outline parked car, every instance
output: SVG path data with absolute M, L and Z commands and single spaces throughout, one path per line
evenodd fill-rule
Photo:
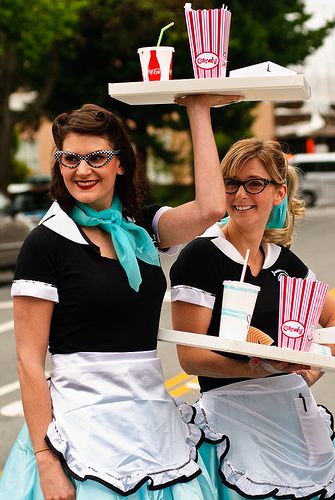
M 51 200 L 49 196 L 49 192 L 50 176 L 32 176 L 24 183 L 10 184 L 7 189 L 12 202 L 12 207 L 15 212 L 23 214 L 30 219 L 33 224 L 36 226 L 51 205 Z
M 0 269 L 2 270 L 15 268 L 15 266 L 17 255 L 24 240 L 31 230 L 33 226 L 29 219 L 26 219 L 19 214 L 15 213 L 13 210 L 11 202 L 8 197 L 1 193 L 0 194 Z
M 327 153 L 296 154 L 289 161 L 301 170 L 301 193 L 304 200 L 305 200 L 306 206 L 325 205 L 335 204 L 335 152 L 331 152 Z

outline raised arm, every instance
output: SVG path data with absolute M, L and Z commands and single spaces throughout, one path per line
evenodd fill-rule
M 34 451 L 43 450 L 35 455 L 39 473 L 42 492 L 45 498 L 62 498 L 69 500 L 75 500 L 75 492 L 72 484 L 64 473 L 61 465 L 55 454 L 47 449 L 45 438 L 48 426 L 52 419 L 51 401 L 48 386 L 45 375 L 45 364 L 50 328 L 50 323 L 54 305 L 52 301 L 23 296 L 13 297 L 14 309 L 14 318 L 17 356 L 17 366 L 20 383 L 24 413 Z
M 160 241 L 160 248 L 170 247 L 190 240 L 203 232 L 225 214 L 225 195 L 218 153 L 212 128 L 210 110 L 212 106 L 228 104 L 237 101 L 240 96 L 195 95 L 177 99 L 176 102 L 186 106 L 190 123 L 194 155 L 195 195 L 195 200 L 165 212 L 159 219 L 158 230 Z

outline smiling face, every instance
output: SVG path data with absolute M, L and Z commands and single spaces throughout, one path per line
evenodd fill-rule
M 233 194 L 226 194 L 227 210 L 233 223 L 238 226 L 245 228 L 249 226 L 253 229 L 256 225 L 264 229 L 272 209 L 274 205 L 278 205 L 283 199 L 286 193 L 286 185 L 280 185 L 268 184 L 263 191 L 257 194 L 250 194 L 246 192 L 243 186 L 240 186 L 237 192 Z M 260 178 L 272 180 L 270 175 L 262 162 L 258 158 L 253 158 L 248 160 L 243 164 L 234 177 L 237 181 L 245 181 L 256 178 Z
M 108 209 L 111 205 L 115 187 L 116 176 L 124 173 L 119 159 L 116 155 L 110 161 L 100 168 L 91 168 L 86 161 L 82 160 L 77 168 L 70 168 L 60 165 L 60 170 L 66 187 L 69 193 L 77 200 L 90 206 L 97 211 Z M 83 155 L 86 155 L 94 151 L 115 149 L 106 138 L 99 136 L 73 133 L 69 133 L 65 138 L 63 142 L 63 151 L 67 151 Z

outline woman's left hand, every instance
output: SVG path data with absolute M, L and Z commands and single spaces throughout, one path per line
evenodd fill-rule
M 308 386 L 312 386 L 315 382 L 321 378 L 324 373 L 324 372 L 319 369 L 315 368 L 313 369 L 301 370 L 297 370 L 296 373 L 304 378 Z
M 264 360 L 256 357 L 252 357 L 249 362 L 249 364 L 253 369 L 261 365 L 265 368 L 264 369 L 270 373 L 289 373 L 300 372 L 311 369 L 311 367 L 307 365 L 304 365 L 279 361 L 272 360 L 268 359 Z

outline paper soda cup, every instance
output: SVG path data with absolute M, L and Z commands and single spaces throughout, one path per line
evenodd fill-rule
M 278 342 L 278 346 L 304 351 L 309 351 L 311 347 L 315 330 L 317 328 L 318 322 L 328 290 L 328 284 L 319 281 L 297 278 L 293 278 L 286 276 L 282 276 L 280 280 L 279 317 Z
M 172 77 L 172 63 L 174 48 L 166 46 L 158 46 L 154 47 L 147 47 L 139 48 L 138 51 L 142 72 L 143 81 L 149 81 L 170 80 Z
M 241 341 L 246 341 L 251 320 L 260 287 L 248 283 L 237 281 L 225 280 L 223 284 L 224 286 L 219 335 L 220 338 L 240 340 Z
M 229 10 L 224 6 L 220 9 L 205 9 L 193 10 L 190 3 L 186 3 L 184 7 L 191 54 L 195 78 L 217 78 L 226 76 L 231 14 Z

